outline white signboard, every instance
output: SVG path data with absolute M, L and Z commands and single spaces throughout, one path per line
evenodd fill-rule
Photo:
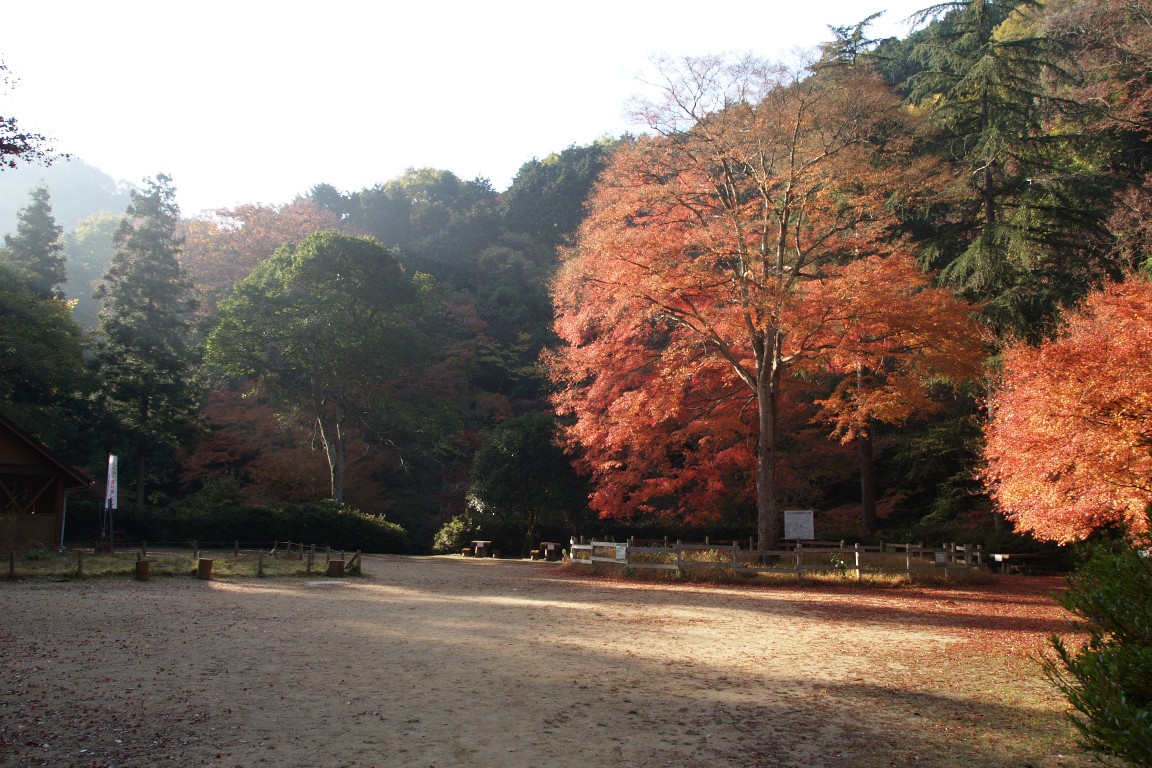
M 784 510 L 784 539 L 793 540 L 815 540 L 814 529 L 814 510 Z
M 616 545 L 616 559 L 620 561 L 627 561 L 627 545 Z

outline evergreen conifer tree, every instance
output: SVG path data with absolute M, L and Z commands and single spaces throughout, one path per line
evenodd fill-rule
M 4 246 L 0 253 L 26 276 L 28 287 L 43 298 L 63 296 L 57 287 L 66 280 L 65 261 L 61 239 L 63 231 L 53 217 L 48 188 L 39 185 L 30 192 L 31 202 L 19 212 L 16 235 L 4 235 Z
M 1065 49 L 1057 42 L 1037 33 L 1030 14 L 1043 6 L 1038 0 L 951 0 L 920 11 L 919 20 L 933 22 L 919 33 L 912 55 L 920 68 L 904 85 L 911 100 L 927 109 L 938 132 L 933 150 L 952 164 L 954 183 L 930 225 L 936 236 L 926 254 L 945 279 L 974 300 L 984 301 L 991 319 L 1002 332 L 1042 337 L 1059 307 L 1078 299 L 1103 273 L 1099 257 L 1107 251 L 1098 202 L 1107 189 L 1077 162 L 1076 137 L 1046 120 L 1055 99 L 1050 85 L 1069 76 Z
M 101 403 L 109 423 L 109 448 L 129 452 L 135 464 L 136 503 L 144 503 L 148 472 L 163 455 L 191 433 L 198 404 L 198 389 L 190 376 L 196 354 L 189 343 L 190 313 L 196 304 L 189 296 L 191 288 L 176 257 L 180 247 L 179 212 L 170 178 L 164 175 L 147 181 L 144 191 L 132 193 L 132 202 L 115 238 L 116 254 L 94 296 L 101 303 L 98 333 L 100 339 L 94 365 L 102 388 Z

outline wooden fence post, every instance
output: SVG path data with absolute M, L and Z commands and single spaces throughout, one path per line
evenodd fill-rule
M 9 564 L 9 578 L 15 578 L 16 566 L 16 553 L 14 549 L 10 551 Z
M 798 580 L 802 579 L 803 570 L 802 563 L 802 542 L 797 539 L 795 550 L 795 562 L 797 573 L 797 578 Z
M 234 559 L 238 560 L 239 556 L 239 544 L 238 540 L 234 540 Z
M 861 565 L 861 546 L 859 542 L 854 544 L 854 552 L 856 576 L 857 581 L 861 580 L 862 576 Z
M 193 560 L 199 560 L 200 556 L 198 544 L 197 540 L 192 541 Z
M 258 555 L 257 576 L 264 576 L 264 553 L 262 549 L 258 551 Z
M 312 573 L 314 558 L 315 545 L 312 545 L 308 552 L 307 556 L 306 569 L 306 573 L 310 575 Z
M 83 565 L 84 561 L 84 554 L 83 550 L 78 550 L 77 576 L 81 578 L 84 574 L 84 569 Z

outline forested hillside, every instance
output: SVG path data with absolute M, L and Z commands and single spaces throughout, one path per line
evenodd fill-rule
M 1106 325 L 1113 356 L 1060 355 L 1060 379 L 1093 391 L 1092 368 L 1134 364 L 1148 320 L 1142 290 L 1149 266 L 1151 5 L 1143 0 L 959 0 L 927 8 L 906 39 L 870 40 L 867 23 L 831 29 L 828 43 L 802 66 L 720 56 L 664 61 L 662 86 L 633 106 L 650 130 L 528 160 L 505 191 L 442 169 L 418 168 L 360 191 L 323 184 L 284 206 L 248 205 L 186 220 L 174 203 L 179 180 L 158 176 L 129 191 L 94 183 L 91 211 L 62 213 L 69 173 L 97 177 L 81 163 L 30 184 L 0 254 L 0 408 L 67 458 L 98 471 L 109 452 L 122 454 L 124 497 L 162 517 L 280 502 L 335 500 L 403 526 L 415 551 L 450 550 L 480 534 L 515 554 L 536 540 L 604 530 L 779 540 L 784 508 L 816 509 L 822 537 L 982 540 L 1027 534 L 1068 540 L 1122 520 L 1140 525 L 1136 509 L 1152 500 L 1146 477 L 1121 499 L 1101 489 L 1093 508 L 1052 523 L 1052 512 L 1019 500 L 1030 463 L 1012 462 L 1009 448 L 1060 442 L 1074 424 L 1030 434 L 1044 400 L 1008 397 L 1042 366 L 1028 355 L 1083 329 L 1084 318 L 1131 311 L 1136 325 Z M 1121 416 L 1135 456 L 1152 440 L 1152 407 L 1141 375 L 1122 376 L 1082 422 Z M 1083 446 L 1044 465 L 1048 475 L 1114 484 L 1132 473 L 1088 467 Z

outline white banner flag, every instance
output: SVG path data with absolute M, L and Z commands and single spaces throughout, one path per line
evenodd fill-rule
M 118 509 L 118 456 L 110 454 L 108 462 L 108 470 L 106 488 L 105 505 L 105 509 Z

